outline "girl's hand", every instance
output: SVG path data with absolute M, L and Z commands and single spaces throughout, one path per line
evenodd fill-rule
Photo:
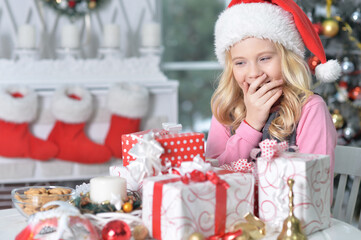
M 245 120 L 250 125 L 255 129 L 261 131 L 265 124 L 269 116 L 270 110 L 282 94 L 282 86 L 284 82 L 282 79 L 278 80 L 271 80 L 267 79 L 267 75 L 263 74 L 255 80 L 250 84 L 244 82 L 241 88 L 243 92 L 244 96 L 244 101 L 246 108 L 247 112 Z

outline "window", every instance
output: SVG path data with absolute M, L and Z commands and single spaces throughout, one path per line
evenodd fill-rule
M 180 85 L 179 90 L 179 122 L 182 124 L 185 131 L 190 130 L 207 133 L 211 117 L 210 100 L 213 92 L 216 86 L 216 81 L 221 72 L 221 68 L 216 59 L 214 52 L 214 25 L 220 12 L 224 10 L 229 1 L 221 0 L 185 0 L 181 1 L 175 0 L 163 0 L 163 10 L 162 14 L 163 32 L 163 42 L 165 49 L 162 61 L 162 68 L 168 78 L 178 80 Z

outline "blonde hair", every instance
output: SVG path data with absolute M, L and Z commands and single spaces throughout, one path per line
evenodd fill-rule
M 281 57 L 281 66 L 283 78 L 285 82 L 283 89 L 283 94 L 281 98 L 279 113 L 278 117 L 273 120 L 269 128 L 269 132 L 271 137 L 282 141 L 294 131 L 300 118 L 302 107 L 310 96 L 313 94 L 310 90 L 311 80 L 312 79 L 308 65 L 302 57 L 287 49 L 278 43 L 274 43 L 278 53 Z M 223 72 L 220 77 L 218 86 L 213 95 L 211 101 L 211 106 L 213 114 L 220 123 L 229 127 L 232 132 L 237 129 L 246 116 L 246 109 L 243 98 L 243 92 L 234 78 L 233 73 L 233 64 L 231 60 L 231 55 L 229 51 L 226 52 L 225 66 Z

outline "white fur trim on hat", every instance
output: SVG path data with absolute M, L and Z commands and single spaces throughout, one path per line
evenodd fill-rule
M 117 115 L 124 116 L 130 118 L 140 118 L 145 116 L 148 110 L 149 102 L 149 93 L 146 87 L 135 84 L 124 83 L 120 83 L 113 86 L 109 89 L 108 98 L 108 107 L 111 112 Z
M 305 48 L 301 37 L 297 29 L 293 19 L 292 14 L 286 11 L 277 5 L 265 3 L 248 3 L 246 4 L 238 4 L 224 10 L 220 15 L 215 26 L 215 53 L 221 65 L 224 65 L 225 61 L 225 52 L 229 50 L 236 43 L 248 37 L 255 37 L 263 39 L 268 39 L 274 42 L 278 42 L 288 49 L 303 57 L 304 57 Z
M 52 99 L 52 112 L 56 119 L 68 123 L 82 123 L 86 121 L 90 118 L 93 109 L 92 104 L 92 97 L 89 91 L 79 86 L 68 86 L 57 89 Z M 68 96 L 72 94 L 77 96 L 81 99 L 79 100 L 74 99 Z
M 315 75 L 318 80 L 322 82 L 333 82 L 337 80 L 341 75 L 341 67 L 337 60 L 328 60 L 326 63 L 320 64 L 315 68 Z
M 19 123 L 31 122 L 35 119 L 37 112 L 38 104 L 38 100 L 37 95 L 34 90 L 26 87 L 9 86 L 9 87 L 0 89 L 0 119 L 10 122 Z M 22 94 L 22 97 L 13 97 L 12 94 L 17 93 Z

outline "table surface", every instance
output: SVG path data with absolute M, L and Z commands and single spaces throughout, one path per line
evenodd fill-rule
M 332 219 L 332 227 L 312 234 L 308 236 L 308 240 L 335 240 L 344 239 L 351 240 L 355 239 L 360 240 L 361 238 L 361 231 L 355 227 L 344 222 L 340 221 L 336 219 Z M 16 235 L 27 225 L 26 220 L 15 208 L 10 209 L 0 210 L 0 240 L 11 240 L 15 239 Z M 274 234 L 266 237 L 262 240 L 270 240 L 277 239 L 278 234 Z

